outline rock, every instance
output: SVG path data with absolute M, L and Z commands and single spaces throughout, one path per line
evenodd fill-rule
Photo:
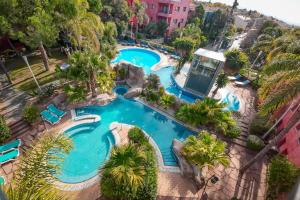
M 183 148 L 183 144 L 179 140 L 175 139 L 173 141 L 173 150 L 178 160 L 179 165 L 181 172 L 182 175 L 188 178 L 193 178 L 194 176 L 193 168 L 192 167 L 188 162 L 183 156 L 181 153 L 181 149 Z
M 133 88 L 131 89 L 123 95 L 125 96 L 123 97 L 127 98 L 131 98 L 136 97 L 140 95 L 142 91 L 142 88 Z

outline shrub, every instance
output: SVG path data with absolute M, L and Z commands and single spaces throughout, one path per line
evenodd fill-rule
M 247 66 L 249 64 L 249 60 L 247 55 L 243 52 L 237 49 L 233 49 L 235 50 L 232 50 L 225 52 L 226 61 L 226 65 L 231 68 L 234 69 L 238 69 L 238 70 L 242 68 Z
M 247 139 L 247 147 L 253 150 L 256 150 L 257 151 L 263 148 L 264 144 L 263 140 L 258 137 L 259 136 L 253 135 L 249 135 Z
M 168 108 L 175 104 L 176 100 L 176 98 L 172 95 L 171 95 L 166 94 L 162 95 L 160 99 L 160 103 L 164 108 Z
M 296 182 L 297 178 L 300 174 L 299 170 L 295 165 L 290 162 L 289 162 L 287 158 L 282 156 L 275 156 L 271 161 L 268 168 L 267 176 L 268 186 L 267 195 L 267 199 L 277 199 L 277 197 L 280 193 L 284 192 L 288 192 L 293 187 Z
M 9 138 L 11 134 L 9 126 L 7 125 L 4 117 L 0 115 L 0 143 L 2 144 L 5 140 Z
M 85 87 L 77 86 L 75 87 L 71 85 L 66 85 L 64 89 L 67 96 L 68 101 L 72 103 L 80 102 L 85 100 L 86 96 L 86 92 L 84 88 Z
M 148 142 L 147 138 L 146 137 L 141 129 L 137 127 L 135 127 L 131 129 L 128 132 L 128 136 L 129 140 L 133 142 L 133 143 L 140 144 L 144 144 Z
M 226 131 L 225 135 L 231 138 L 236 138 L 240 135 L 241 131 L 237 126 L 233 126 L 235 127 L 230 128 Z
M 39 110 L 36 106 L 32 105 L 28 106 L 26 106 L 23 110 L 23 111 L 22 115 L 24 120 L 31 124 L 37 121 L 39 117 Z
M 268 123 L 268 117 L 259 115 L 257 114 L 253 119 L 250 125 L 250 129 L 249 130 L 251 135 L 256 135 L 261 136 L 269 130 L 270 126 Z

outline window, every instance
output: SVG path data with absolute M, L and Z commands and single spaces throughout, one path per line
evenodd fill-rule
M 300 123 L 298 123 L 296 127 L 296 130 L 299 131 L 300 131 Z
M 173 19 L 173 23 L 176 24 L 177 24 L 177 19 Z
M 183 8 L 183 12 L 186 12 L 186 9 L 188 8 L 184 7 Z
M 185 22 L 184 21 L 183 17 L 181 20 L 181 23 Z
M 155 8 L 155 5 L 153 4 L 152 3 L 150 8 L 153 9 Z
M 175 11 L 176 10 L 178 13 L 180 11 L 180 7 L 176 7 Z
M 300 144 L 300 136 L 298 139 L 298 144 Z

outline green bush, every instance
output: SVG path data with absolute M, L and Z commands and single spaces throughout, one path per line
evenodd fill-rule
M 231 138 L 236 138 L 240 135 L 241 131 L 237 126 L 230 128 L 226 131 L 225 135 Z
M 259 136 L 253 135 L 249 135 L 247 139 L 247 147 L 253 150 L 258 151 L 264 147 L 264 143 L 263 140 L 258 137 Z
M 141 129 L 137 127 L 135 127 L 131 129 L 128 132 L 128 136 L 129 140 L 133 142 L 133 143 L 140 144 L 144 144 L 148 142 L 147 138 L 146 137 Z
M 268 186 L 267 195 L 267 199 L 277 199 L 278 195 L 283 192 L 289 192 L 296 182 L 297 178 L 300 174 L 300 170 L 285 157 L 281 156 L 275 156 L 271 161 L 268 168 L 267 177 Z
M 9 126 L 7 125 L 4 117 L 0 115 L 0 143 L 2 144 L 5 140 L 9 138 L 11 134 Z
M 68 102 L 75 103 L 80 102 L 85 100 L 86 96 L 86 92 L 84 88 L 85 87 L 78 86 L 66 85 L 64 88 L 64 90 L 67 96 Z
M 24 120 L 31 124 L 37 121 L 39 117 L 39 110 L 36 106 L 32 105 L 28 106 L 26 106 L 23 110 L 23 111 L 22 115 Z
M 261 136 L 268 131 L 271 126 L 268 123 L 268 117 L 259 115 L 256 115 L 252 121 L 250 125 L 250 129 L 249 130 L 251 135 L 254 135 Z

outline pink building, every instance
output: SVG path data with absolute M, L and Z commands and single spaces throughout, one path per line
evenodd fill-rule
M 168 27 L 166 34 L 169 35 L 174 29 L 184 27 L 187 21 L 187 19 L 190 7 L 191 0 L 141 0 L 143 4 L 144 4 L 146 8 L 146 12 L 149 17 L 150 22 L 166 21 L 169 26 Z M 132 6 L 132 4 L 133 0 L 127 0 L 130 6 Z
M 300 168 L 300 120 L 294 127 L 290 129 L 290 131 L 286 134 L 284 138 L 279 141 L 278 146 L 280 153 L 286 155 L 288 159 L 298 167 Z M 296 111 L 298 106 L 300 103 L 300 96 L 294 100 L 291 105 L 290 109 L 285 117 L 282 119 L 277 128 L 278 131 L 282 130 L 288 123 L 291 118 Z M 300 109 L 299 107 L 298 110 Z

